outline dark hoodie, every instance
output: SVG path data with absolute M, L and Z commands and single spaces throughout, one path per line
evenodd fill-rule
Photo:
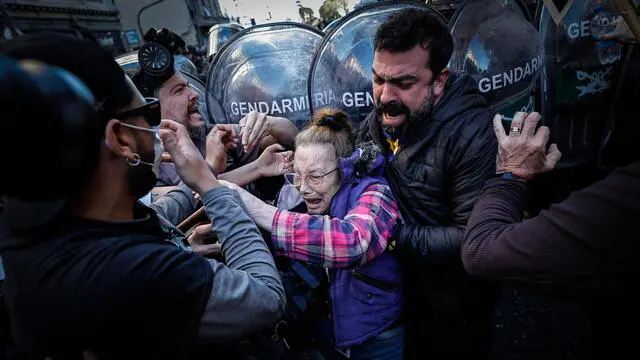
M 474 81 L 468 76 L 452 75 L 442 97 L 431 114 L 419 123 L 409 124 L 399 150 L 387 166 L 386 175 L 401 212 L 404 223 L 397 228 L 395 234 L 405 271 L 406 311 L 408 326 L 407 352 L 411 358 L 412 349 L 420 348 L 417 357 L 465 355 L 481 358 L 489 341 L 483 338 L 489 332 L 490 300 L 486 285 L 474 282 L 465 273 L 461 263 L 460 250 L 466 224 L 476 199 L 485 181 L 495 173 L 497 143 L 492 128 L 491 114 Z M 388 151 L 379 119 L 374 110 L 361 124 L 359 141 L 372 140 Z

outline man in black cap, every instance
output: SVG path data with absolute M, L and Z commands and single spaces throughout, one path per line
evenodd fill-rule
M 160 30 L 152 28 L 143 36 L 146 42 L 138 53 L 140 69 L 133 78 L 133 82 L 144 97 L 154 97 L 160 100 L 162 111 L 161 115 L 163 119 L 171 119 L 183 125 L 189 132 L 196 145 L 203 150 L 204 146 L 205 125 L 198 110 L 198 95 L 190 89 L 188 81 L 175 72 L 174 65 L 174 56 L 185 48 L 185 43 L 178 35 L 164 28 Z M 173 165 L 168 163 L 162 163 L 160 167 L 160 172 L 158 178 L 158 186 L 177 185 L 180 180 Z
M 8 171 L 0 179 L 0 196 L 6 197 L 6 205 L 0 216 L 0 248 L 6 272 L 4 294 L 11 319 L 12 335 L 20 355 L 28 359 L 55 359 L 78 358 L 83 351 L 92 351 L 99 359 L 186 358 L 197 343 L 223 342 L 243 337 L 273 324 L 279 317 L 284 306 L 284 291 L 272 258 L 256 227 L 243 211 L 236 194 L 221 186 L 191 141 L 185 128 L 176 122 L 161 119 L 157 99 L 144 99 L 111 57 L 95 43 L 57 34 L 32 34 L 8 42 L 4 50 L 14 58 L 41 60 L 68 70 L 52 69 L 29 60 L 18 63 L 0 57 L 0 99 L 5 106 L 3 115 L 0 153 L 19 152 L 4 163 Z M 159 137 L 173 159 L 179 174 L 186 184 L 199 194 L 220 240 L 227 265 L 203 258 L 176 245 L 184 240 L 183 234 L 152 209 L 143 206 L 136 201 L 153 187 L 161 152 Z M 189 197 L 192 191 L 183 186 L 177 195 Z M 27 133 L 33 136 L 15 136 Z
M 184 50 L 185 43 L 178 35 L 165 28 L 158 30 L 152 28 L 143 36 L 146 42 L 138 53 L 140 69 L 133 79 L 137 87 L 145 97 L 155 97 L 159 99 L 162 109 L 162 118 L 174 120 L 187 128 L 194 142 L 209 163 L 219 172 L 230 171 L 220 178 L 243 186 L 263 176 L 281 175 L 276 171 L 270 170 L 284 169 L 285 165 L 290 165 L 290 161 L 285 161 L 284 156 L 275 156 L 275 150 L 284 150 L 283 147 L 292 147 L 298 129 L 287 119 L 268 116 L 254 111 L 240 121 L 241 127 L 228 125 L 216 125 L 207 138 L 205 125 L 198 110 L 198 95 L 190 89 L 188 81 L 175 72 L 173 64 L 174 55 Z M 172 164 L 162 162 L 157 186 L 168 186 L 177 185 L 179 178 Z M 215 151 L 222 147 L 229 155 L 227 161 L 220 165 Z M 226 139 L 237 139 L 237 145 L 232 148 L 225 146 L 229 141 L 222 141 L 223 134 Z M 281 144 L 266 153 L 260 162 L 255 162 L 266 148 L 276 144 Z

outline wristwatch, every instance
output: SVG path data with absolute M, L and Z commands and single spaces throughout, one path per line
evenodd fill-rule
M 495 175 L 499 176 L 504 179 L 512 179 L 519 180 L 526 183 L 527 181 L 526 179 L 522 177 L 511 172 L 507 172 L 503 173 L 500 173 Z

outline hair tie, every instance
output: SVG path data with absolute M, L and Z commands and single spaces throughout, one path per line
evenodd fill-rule
M 334 130 L 339 131 L 344 129 L 344 127 L 339 123 L 335 120 L 333 115 L 324 115 L 316 124 L 317 126 L 321 126 L 328 127 Z

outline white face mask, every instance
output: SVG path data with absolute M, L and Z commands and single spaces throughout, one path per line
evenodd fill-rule
M 153 163 L 142 161 L 139 162 L 152 167 L 152 170 L 156 177 L 160 176 L 159 175 L 159 167 L 161 163 L 162 159 L 163 149 L 162 143 L 158 133 L 158 126 L 154 126 L 150 129 L 124 123 L 121 123 L 121 125 L 127 127 L 138 130 L 143 131 L 154 133 L 154 159 Z

